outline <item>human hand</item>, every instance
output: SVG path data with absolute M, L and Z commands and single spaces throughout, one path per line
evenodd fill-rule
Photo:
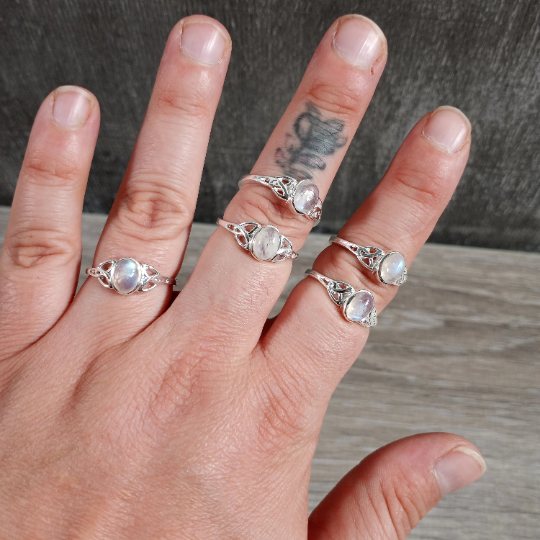
M 457 436 L 443 433 L 419 435 L 398 441 L 378 450 L 347 475 L 308 518 L 307 495 L 312 457 L 330 395 L 364 346 L 370 330 L 344 320 L 317 281 L 307 278 L 295 288 L 277 319 L 266 320 L 287 281 L 292 262 L 273 264 L 255 261 L 221 227 L 212 235 L 181 295 L 172 302 L 170 288 L 161 284 L 151 292 L 121 297 L 90 278 L 73 300 L 80 262 L 82 202 L 99 126 L 98 100 L 85 90 L 64 86 L 47 97 L 37 114 L 20 176 L 0 262 L 1 351 L 0 358 L 0 538 L 12 539 L 180 539 L 271 538 L 323 540 L 342 539 L 404 538 L 443 495 L 478 479 L 485 467 L 474 445 Z M 96 252 L 95 263 L 127 256 L 153 265 L 164 275 L 174 276 L 180 267 L 193 216 L 210 130 L 232 49 L 226 30 L 214 20 L 196 15 L 179 22 L 169 37 L 144 123 L 123 182 Z M 341 17 L 325 34 L 295 95 L 251 172 L 314 178 L 323 200 L 372 96 L 386 61 L 387 47 L 383 34 L 365 18 Z M 340 236 L 357 243 L 402 251 L 409 266 L 451 197 L 467 161 L 471 128 L 463 114 L 445 107 L 423 117 L 410 132 L 379 185 L 342 229 Z M 230 203 L 224 219 L 236 223 L 251 221 L 275 225 L 300 249 L 312 224 L 296 215 L 264 186 L 251 184 L 242 188 Z M 332 244 L 318 258 L 313 268 L 326 275 L 372 291 L 379 314 L 398 289 L 375 281 L 348 251 Z

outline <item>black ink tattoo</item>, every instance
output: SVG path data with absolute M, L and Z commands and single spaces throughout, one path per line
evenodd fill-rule
M 275 161 L 284 170 L 285 174 L 293 177 L 298 180 L 314 178 L 310 170 L 325 170 L 326 164 L 322 157 L 333 154 L 336 149 L 345 145 L 348 138 L 341 134 L 345 124 L 338 120 L 324 120 L 319 109 L 312 104 L 308 102 L 306 112 L 302 113 L 296 120 L 294 124 L 294 135 L 288 132 L 283 146 L 278 148 L 275 153 Z

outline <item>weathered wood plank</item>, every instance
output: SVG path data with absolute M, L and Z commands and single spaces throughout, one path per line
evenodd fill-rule
M 440 431 L 455 432 L 470 439 L 483 451 L 489 470 L 479 483 L 444 499 L 411 536 L 416 539 L 519 540 L 538 540 L 540 460 L 540 275 L 540 255 L 480 249 L 432 245 L 425 246 L 412 266 L 409 281 L 399 292 L 394 302 L 381 315 L 364 351 L 339 386 L 330 403 L 313 466 L 309 505 L 314 506 L 341 476 L 371 451 L 393 440 L 419 432 Z M 291 288 L 303 277 L 303 272 L 327 243 L 327 235 L 312 234 L 295 262 L 293 273 L 277 308 L 281 306 Z M 214 226 L 194 224 L 179 285 L 185 282 Z M 83 218 L 83 269 L 91 264 L 93 251 L 106 217 L 86 214 Z M 2 238 L 9 210 L 0 207 L 0 232 Z
M 389 61 L 377 92 L 325 202 L 322 229 L 336 231 L 377 184 L 406 133 L 422 115 L 441 104 L 458 106 L 470 117 L 474 129 L 470 162 L 453 200 L 434 231 L 433 242 L 540 251 L 540 185 L 537 174 L 540 169 L 540 31 L 540 11 L 537 0 L 362 0 L 249 0 L 18 0 L 0 0 L 0 178 L 0 205 L 10 203 L 32 121 L 42 99 L 59 84 L 79 84 L 93 91 L 101 103 L 102 125 L 85 202 L 87 212 L 108 212 L 120 183 L 144 115 L 166 38 L 173 25 L 187 14 L 202 13 L 218 18 L 229 30 L 235 45 L 205 164 L 196 221 L 215 222 L 236 190 L 237 179 L 249 172 L 273 128 L 286 107 L 323 33 L 338 16 L 357 11 L 374 19 L 388 36 Z

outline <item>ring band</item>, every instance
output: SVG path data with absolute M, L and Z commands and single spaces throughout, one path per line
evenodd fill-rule
M 347 321 L 357 323 L 365 327 L 374 327 L 377 323 L 377 312 L 375 307 L 373 295 L 368 291 L 363 289 L 357 290 L 347 283 L 333 280 L 311 269 L 307 269 L 306 274 L 314 278 L 322 284 L 326 289 L 331 299 L 337 306 L 341 308 L 341 313 Z
M 366 268 L 376 274 L 379 281 L 385 284 L 399 286 L 407 281 L 408 273 L 403 254 L 398 251 L 391 251 L 387 253 L 379 248 L 368 246 L 363 246 L 357 245 L 342 239 L 334 235 L 330 237 L 329 242 L 339 245 L 345 248 L 355 255 L 360 263 Z
M 127 295 L 136 292 L 147 292 L 155 288 L 158 284 L 175 285 L 177 280 L 163 276 L 153 267 L 147 264 L 141 263 L 130 257 L 126 257 L 116 260 L 108 260 L 103 262 L 96 267 L 86 269 L 86 274 L 93 277 L 97 277 L 100 283 L 105 287 L 113 290 L 120 294 Z
M 322 211 L 322 202 L 319 196 L 319 192 L 318 188 L 314 182 L 310 180 L 306 180 L 298 181 L 292 177 L 286 176 L 272 177 L 274 176 L 246 175 L 239 182 L 239 189 L 243 186 L 246 181 L 254 181 L 271 188 L 274 193 L 280 198 L 290 204 L 294 211 L 314 221 L 316 226 L 320 222 Z
M 239 245 L 250 253 L 256 260 L 266 262 L 280 262 L 290 259 L 296 259 L 298 256 L 294 250 L 291 242 L 288 238 L 281 234 L 277 228 L 271 225 L 261 225 L 256 222 L 245 222 L 240 224 L 236 224 L 218 219 L 217 224 L 234 234 Z

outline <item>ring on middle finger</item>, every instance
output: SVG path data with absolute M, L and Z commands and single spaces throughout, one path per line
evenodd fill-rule
M 322 202 L 319 196 L 319 192 L 318 188 L 314 182 L 308 179 L 299 181 L 289 176 L 281 176 L 245 175 L 239 182 L 239 189 L 243 186 L 245 182 L 250 181 L 257 182 L 268 187 L 281 199 L 289 203 L 295 212 L 308 218 L 314 221 L 316 226 L 320 221 L 322 210 Z
M 246 250 L 258 261 L 271 262 L 275 263 L 284 261 L 288 259 L 295 259 L 299 256 L 293 249 L 292 242 L 286 237 L 273 225 L 262 225 L 256 222 L 246 222 L 239 224 L 228 222 L 222 219 L 218 219 L 217 224 L 234 234 L 239 245 Z

